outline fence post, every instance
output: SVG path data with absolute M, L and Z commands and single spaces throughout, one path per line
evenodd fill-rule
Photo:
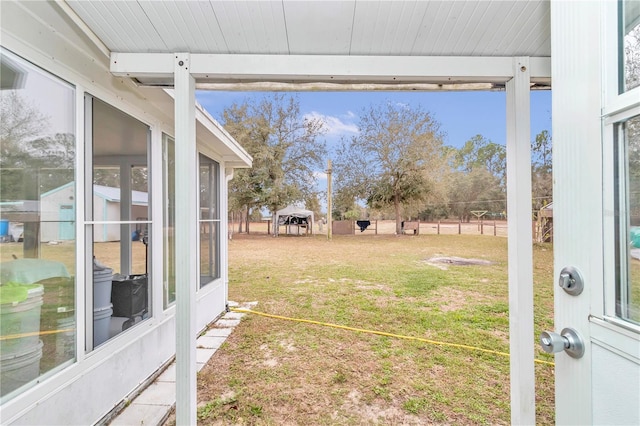
M 438 220 L 437 229 L 437 235 L 440 235 L 440 220 Z
M 458 232 L 460 236 L 461 232 L 461 219 L 459 222 L 459 232 Z
M 376 219 L 375 224 L 375 235 L 379 234 L 378 233 L 378 222 Z
M 484 228 L 484 224 L 483 221 L 481 221 L 480 226 L 481 235 L 484 235 L 483 228 Z
M 493 235 L 496 236 L 496 221 L 494 221 L 494 225 L 492 226 L 494 226 L 494 230 Z

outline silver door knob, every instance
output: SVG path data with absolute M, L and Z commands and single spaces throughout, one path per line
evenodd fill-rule
M 563 350 L 570 356 L 574 358 L 579 358 L 583 356 L 585 348 L 583 340 L 579 334 L 573 328 L 564 328 L 560 334 L 553 332 L 542 332 L 540 336 L 540 344 L 543 350 L 548 353 L 556 353 Z
M 568 294 L 575 296 L 580 295 L 584 288 L 584 280 L 580 272 L 576 267 L 568 266 L 563 268 L 560 274 L 558 282 L 560 287 Z

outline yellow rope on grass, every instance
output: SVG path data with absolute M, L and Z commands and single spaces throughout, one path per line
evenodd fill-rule
M 418 337 L 408 336 L 372 330 L 351 327 L 335 324 L 305 319 L 294 318 L 270 314 L 246 309 L 234 308 L 230 308 L 231 311 L 241 313 L 248 313 L 266 317 L 291 321 L 319 325 L 346 330 L 397 338 L 408 340 L 412 340 L 440 346 L 446 346 L 472 350 L 509 357 L 509 353 L 497 351 L 461 344 L 437 341 Z M 554 366 L 555 364 L 549 361 L 534 359 L 534 362 L 541 364 Z

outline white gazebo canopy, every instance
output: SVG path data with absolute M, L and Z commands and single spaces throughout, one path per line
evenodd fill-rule
M 314 212 L 294 205 L 290 205 L 286 207 L 277 211 L 274 217 L 274 234 L 277 235 L 279 234 L 279 226 L 281 217 L 291 217 L 303 219 L 307 220 L 307 224 L 311 227 L 309 228 L 313 233 L 314 223 Z

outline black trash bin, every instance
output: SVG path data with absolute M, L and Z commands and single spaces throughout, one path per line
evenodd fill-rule
M 143 315 L 147 312 L 148 306 L 147 274 L 143 275 L 132 275 L 124 277 L 113 277 L 112 286 L 111 301 L 113 305 L 113 317 L 125 317 L 132 318 Z

